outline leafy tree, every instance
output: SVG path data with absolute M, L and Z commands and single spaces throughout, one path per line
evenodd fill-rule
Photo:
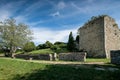
M 15 53 L 17 49 L 18 48 L 22 48 L 26 42 L 30 41 L 32 38 L 31 36 L 32 34 L 31 30 L 28 28 L 28 26 L 22 23 L 16 24 L 16 20 L 14 19 L 8 19 L 0 23 L 0 45 L 4 48 L 8 49 L 10 52 L 9 51 L 9 56 L 12 56 L 12 53 Z
M 46 48 L 51 48 L 53 45 L 51 42 L 47 41 L 46 42 L 45 44 Z
M 66 44 L 64 42 L 60 42 L 58 41 L 53 44 L 55 45 Z
M 56 45 L 61 48 L 67 48 L 67 44 L 63 42 L 55 42 L 54 45 Z
M 45 49 L 46 47 L 46 45 L 44 44 L 39 44 L 37 47 L 37 49 Z
M 58 47 L 60 46 L 54 45 L 53 45 L 50 49 L 54 51 L 55 51 L 61 48 Z
M 75 49 L 75 44 L 74 39 L 72 33 L 73 32 L 70 32 L 68 41 L 67 45 L 67 49 L 70 51 L 74 51 Z
M 35 50 L 36 46 L 35 46 L 34 42 L 27 42 L 24 47 L 24 49 L 23 47 L 24 51 L 29 52 Z
M 37 49 L 42 49 L 51 48 L 53 45 L 51 42 L 47 41 L 43 44 L 39 44 L 37 47 Z

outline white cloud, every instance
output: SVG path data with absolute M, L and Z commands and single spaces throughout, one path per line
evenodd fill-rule
M 11 17 L 12 16 L 14 16 L 14 14 L 20 7 L 24 2 L 25 1 L 19 1 L 15 2 L 10 2 L 0 6 L 0 20 L 2 21 Z
M 62 9 L 66 7 L 66 6 L 65 2 L 62 1 L 58 3 L 57 6 L 58 9 Z
M 53 43 L 57 41 L 61 41 L 66 42 L 68 41 L 68 36 L 71 31 L 72 31 L 74 36 L 77 34 L 77 28 L 71 29 L 69 29 L 57 31 L 44 28 L 32 28 L 34 34 L 33 37 L 34 37 L 33 41 L 37 44 L 43 43 L 47 41 L 47 40 Z
M 56 16 L 60 16 L 60 12 L 58 11 L 49 15 L 55 17 Z
M 9 18 L 11 14 L 9 12 L 5 11 L 1 11 L 0 14 L 0 20 L 2 21 Z

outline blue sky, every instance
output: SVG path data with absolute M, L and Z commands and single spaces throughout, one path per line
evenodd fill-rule
M 77 29 L 83 25 L 86 22 L 93 16 L 102 15 L 102 14 L 106 14 L 114 18 L 118 24 L 119 26 L 120 24 L 120 0 L 0 0 L 0 20 L 2 21 L 5 19 L 11 18 L 15 18 L 18 24 L 18 22 L 20 22 L 24 23 L 30 26 L 30 28 L 33 32 L 34 33 L 33 37 L 34 37 L 33 41 L 37 44 L 43 43 L 48 40 L 52 42 L 58 41 L 62 41 L 67 42 L 70 31 L 72 31 L 75 37 L 76 34 L 77 36 Z

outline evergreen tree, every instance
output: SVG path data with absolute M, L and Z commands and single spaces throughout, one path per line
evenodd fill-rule
M 74 51 L 75 49 L 75 44 L 74 39 L 72 33 L 73 32 L 70 32 L 68 41 L 67 45 L 67 49 L 70 51 Z
M 77 44 L 79 44 L 79 34 L 78 36 L 77 34 L 76 39 Z

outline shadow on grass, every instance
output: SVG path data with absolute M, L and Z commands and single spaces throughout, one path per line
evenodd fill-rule
M 119 74 L 120 76 L 120 70 L 118 71 L 116 71 L 112 72 L 107 70 L 105 71 L 100 70 L 96 70 L 93 68 L 87 67 L 89 68 L 81 67 L 80 67 L 81 65 L 78 65 L 77 67 L 73 66 L 75 67 L 68 65 L 48 65 L 43 69 L 39 69 L 31 71 L 31 73 L 21 74 L 23 75 L 18 74 L 14 75 L 15 76 L 11 79 L 14 80 L 120 80 Z M 83 66 L 91 66 L 89 65 L 82 65 Z M 95 66 L 100 66 L 98 65 L 97 65 Z

